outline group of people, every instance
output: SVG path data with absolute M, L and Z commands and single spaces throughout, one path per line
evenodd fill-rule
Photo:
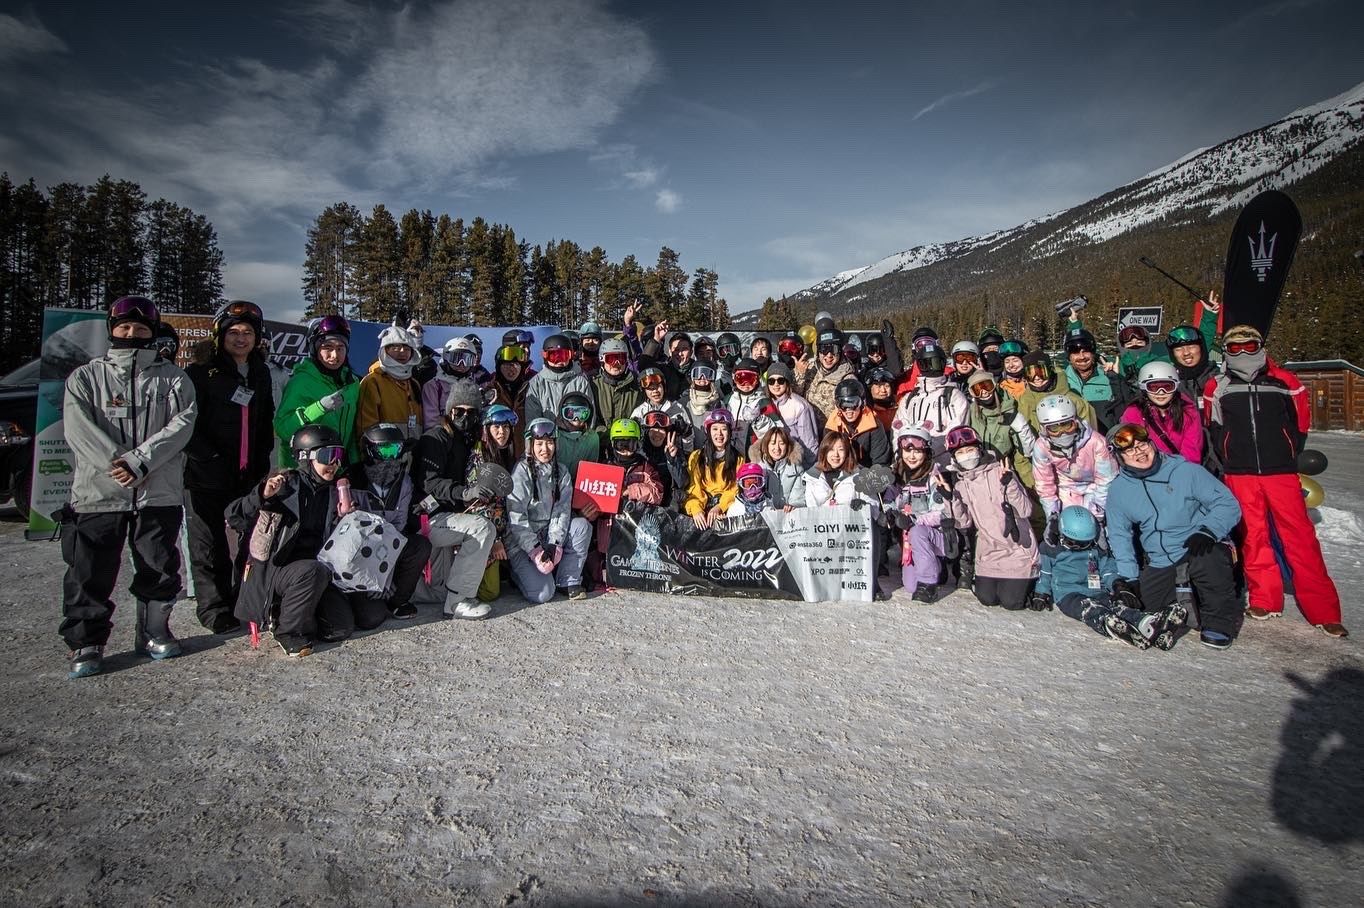
M 868 509 L 878 569 L 888 575 L 893 553 L 908 596 L 928 604 L 960 586 L 991 607 L 1060 611 L 1134 647 L 1169 646 L 1188 627 L 1210 648 L 1231 645 L 1244 615 L 1263 620 L 1283 612 L 1285 573 L 1306 619 L 1334 638 L 1348 633 L 1295 475 L 1309 426 L 1304 388 L 1266 355 L 1263 336 L 1246 325 L 1217 334 L 1217 301 L 1211 294 L 1199 325 L 1180 325 L 1157 342 L 1143 328 L 1123 328 L 1111 362 L 1073 311 L 1060 361 L 992 328 L 948 347 L 929 326 L 916 330 L 904 361 L 893 336 L 862 334 L 859 348 L 827 316 L 817 320 L 812 344 L 794 330 L 776 342 L 756 335 L 745 349 L 734 332 L 694 338 L 663 321 L 642 330 L 631 305 L 617 333 L 590 324 L 543 338 L 536 370 L 530 331 L 508 330 L 486 368 L 478 335 L 458 336 L 432 351 L 417 323 L 383 330 L 376 359 L 362 378 L 350 366 L 350 327 L 339 315 L 309 325 L 306 357 L 288 374 L 269 364 L 263 312 L 251 301 L 229 301 L 214 317 L 211 341 L 184 371 L 157 346 L 160 313 L 145 297 L 123 297 L 108 308 L 109 352 L 70 374 L 63 423 L 76 463 L 71 499 L 61 521 L 65 574 L 61 634 L 71 651 L 71 677 L 98 673 L 112 626 L 112 592 L 126 543 L 133 559 L 137 652 L 161 660 L 181 652 L 168 622 L 181 588 L 179 538 L 184 521 L 199 621 L 214 634 L 268 628 L 285 653 L 298 655 L 386 621 L 414 618 L 419 584 L 436 592 L 445 618 L 484 619 L 508 582 L 535 603 L 603 587 L 612 518 L 591 502 L 573 506 L 573 477 L 583 460 L 621 466 L 623 506 L 669 508 L 701 528 L 762 513 L 836 504 Z M 323 559 L 343 518 L 356 510 L 379 516 L 401 536 L 384 591 L 349 591 Z

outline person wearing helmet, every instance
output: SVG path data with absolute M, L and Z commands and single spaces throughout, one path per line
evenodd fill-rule
M 570 476 L 576 477 L 579 463 L 583 461 L 602 462 L 605 448 L 601 434 L 595 430 L 595 406 L 591 395 L 575 391 L 564 395 L 559 408 L 557 423 L 557 456 L 560 464 Z M 595 519 L 595 515 L 589 515 L 589 519 Z
M 716 350 L 718 358 L 718 365 L 725 371 L 732 371 L 741 354 L 741 343 L 739 337 L 732 332 L 723 332 L 716 337 Z
M 1219 364 L 1212 359 L 1211 351 L 1218 341 L 1217 332 L 1217 313 L 1205 310 L 1199 327 L 1187 324 L 1174 327 L 1166 335 L 1165 342 L 1180 379 L 1182 392 L 1202 410 L 1202 397 L 1206 386 L 1217 374 Z M 1209 294 L 1215 299 L 1216 294 Z
M 694 360 L 707 364 L 718 369 L 719 363 L 715 341 L 710 336 L 702 335 L 694 340 Z
M 914 392 L 917 388 L 921 371 L 920 354 L 926 348 L 937 348 L 941 353 L 942 345 L 934 328 L 926 326 L 921 326 L 914 331 L 911 341 L 911 366 L 903 376 L 896 390 L 897 399 L 901 399 L 905 396 Z
M 1313 523 L 1309 519 L 1298 476 L 1297 459 L 1305 447 L 1311 426 L 1312 396 L 1297 377 L 1268 357 L 1264 336 L 1251 325 L 1234 325 L 1223 335 L 1224 371 L 1205 386 L 1203 415 L 1225 473 L 1224 480 L 1242 507 L 1245 521 L 1242 551 L 1249 598 L 1248 615 L 1259 621 L 1282 614 L 1284 606 L 1282 577 L 1270 544 L 1271 531 L 1286 543 L 1283 553 L 1293 578 L 1294 599 L 1307 621 L 1331 637 L 1344 637 L 1339 594 L 1327 570 Z
M 603 341 L 602 330 L 596 322 L 589 321 L 584 323 L 579 331 L 580 354 L 578 361 L 583 373 L 590 381 L 595 378 L 600 369 L 600 351 Z
M 888 353 L 884 334 L 878 331 L 869 333 L 865 338 L 863 352 L 865 357 L 865 361 L 862 372 L 864 376 L 882 368 L 889 372 L 891 367 L 888 361 Z
M 939 586 L 947 553 L 946 532 L 956 533 L 954 528 L 944 529 L 944 519 L 949 516 L 947 503 L 952 492 L 934 462 L 932 438 L 926 430 L 915 427 L 899 437 L 894 468 L 895 482 L 883 494 L 888 520 L 901 534 L 902 584 L 914 602 L 934 603 L 942 596 Z
M 777 360 L 793 371 L 797 369 L 798 364 L 805 360 L 807 356 L 805 341 L 793 329 L 779 339 L 777 347 L 778 351 Z
M 167 323 L 163 322 L 158 327 L 154 342 L 154 346 L 162 360 L 175 364 L 180 350 L 180 342 L 179 335 L 175 328 Z
M 560 464 L 557 458 L 557 430 L 554 421 L 541 417 L 528 424 L 525 435 L 526 454 L 512 474 L 513 490 L 507 500 L 511 543 L 509 555 L 513 581 L 530 603 L 541 604 L 553 597 L 557 585 L 571 601 L 587 598 L 582 583 L 582 568 L 591 542 L 592 526 L 587 519 L 572 516 L 573 477 Z
M 1107 536 L 1119 579 L 1113 588 L 1135 591 L 1148 609 L 1176 601 L 1190 611 L 1191 624 L 1200 628 L 1200 642 L 1214 649 L 1226 649 L 1238 634 L 1242 622 L 1241 605 L 1234 578 L 1231 548 L 1224 542 L 1244 516 L 1232 492 L 1204 468 L 1176 456 L 1160 454 L 1144 426 L 1124 423 L 1109 432 L 1108 441 L 1121 463 L 1121 471 L 1109 490 L 1107 505 Z M 1178 593 L 1178 587 L 1192 587 L 1192 597 Z M 1278 576 L 1272 553 L 1267 560 Z M 1304 575 L 1295 571 L 1295 582 Z
M 711 411 L 704 420 L 704 440 L 691 454 L 688 460 L 688 490 L 683 510 L 693 521 L 697 528 L 709 528 L 717 518 L 724 516 L 738 495 L 737 471 L 746 461 L 733 444 L 733 416 L 727 409 L 718 408 Z
M 892 427 L 895 438 L 915 427 L 924 428 L 934 440 L 935 455 L 942 453 L 946 435 L 953 428 L 964 424 L 968 414 L 968 403 L 961 389 L 947 374 L 947 359 L 941 347 L 931 338 L 915 345 L 915 367 L 919 375 L 915 390 L 900 401 Z
M 505 494 L 493 475 L 486 480 L 471 474 L 471 459 L 481 435 L 483 396 L 471 381 L 454 382 L 447 396 L 447 412 L 439 424 L 427 430 L 417 442 L 417 456 L 412 476 L 422 498 L 421 507 L 429 516 L 429 539 L 432 546 L 431 583 L 445 588 L 443 617 L 470 620 L 486 618 L 493 610 L 489 603 L 479 601 L 477 595 L 497 537 L 496 527 L 485 515 L 469 509 L 469 503 Z
M 982 359 L 986 353 L 997 352 L 1006 339 L 996 326 L 990 325 L 981 332 L 976 343 Z
M 1000 386 L 1009 396 L 1016 400 L 1020 399 L 1028 387 L 1023 375 L 1024 371 L 1024 357 L 1030 353 L 1028 345 L 1021 340 L 1010 339 L 1003 342 L 997 351 L 1001 358 L 1001 376 L 999 380 Z
M 662 487 L 661 505 L 680 514 L 687 489 L 687 453 L 683 448 L 670 416 L 665 410 L 651 410 L 634 420 L 642 427 L 642 451 L 645 458 L 655 470 Z M 690 438 L 690 426 L 686 431 Z
M 1040 399 L 1037 414 L 1041 429 L 1032 453 L 1034 486 L 1047 519 L 1045 541 L 1055 546 L 1059 513 L 1065 506 L 1076 505 L 1088 508 L 1102 523 L 1109 487 L 1118 473 L 1118 466 L 1103 436 L 1079 416 L 1072 396 L 1051 395 Z
M 955 343 L 951 350 L 952 367 L 948 374 L 964 392 L 965 388 L 965 382 L 969 375 L 981 367 L 980 352 L 976 344 L 970 341 L 965 340 Z
M 1050 357 L 1042 350 L 1029 352 L 1024 358 L 1024 379 L 1028 387 L 1018 399 L 1018 408 L 1041 438 L 1041 424 L 1038 419 L 1037 408 L 1043 398 L 1051 396 L 1062 396 L 1070 398 L 1074 402 L 1078 417 L 1092 427 L 1098 423 L 1092 406 L 1076 392 L 1070 389 L 1065 374 L 1057 372 Z
M 518 416 L 505 405 L 495 403 L 485 409 L 482 416 L 482 434 L 474 443 L 469 458 L 469 483 L 476 491 L 476 496 L 465 501 L 465 513 L 485 518 L 493 525 L 496 535 L 490 551 L 489 560 L 479 584 L 476 598 L 482 603 L 494 603 L 500 596 L 504 583 L 510 582 L 507 548 L 509 522 L 507 514 L 506 496 L 510 489 L 510 475 L 523 455 L 522 434 L 518 429 Z
M 477 385 L 483 384 L 475 374 L 479 366 L 479 353 L 467 338 L 457 337 L 449 340 L 443 345 L 433 377 L 422 385 L 421 396 L 423 426 L 435 426 L 445 413 L 445 398 L 451 385 L 458 380 L 472 380 Z
M 1138 375 L 1139 398 L 1125 409 L 1120 422 L 1141 424 L 1147 429 L 1158 450 L 1166 454 L 1177 454 L 1194 463 L 1204 463 L 1205 449 L 1205 436 L 1202 421 L 1195 404 L 1182 393 L 1178 373 L 1174 365 L 1168 361 L 1154 360 L 1143 366 Z
M 763 466 L 767 471 L 766 490 L 774 508 L 788 511 L 806 506 L 804 487 L 806 471 L 813 462 L 813 452 L 807 452 L 799 442 L 793 439 L 785 425 L 774 425 L 758 436 L 748 449 L 748 460 Z
M 678 401 L 666 398 L 666 378 L 662 369 L 655 366 L 647 366 L 640 371 L 638 379 L 643 395 L 643 400 L 629 416 L 647 427 L 646 415 L 656 410 L 666 413 L 669 418 L 670 431 L 675 434 L 684 454 L 689 454 L 694 446 L 694 432 L 689 414 Z
M 622 507 L 630 504 L 656 506 L 663 503 L 664 489 L 659 474 L 644 452 L 644 431 L 638 422 L 628 417 L 614 420 L 608 430 L 605 462 L 621 467 L 624 471 L 621 483 Z M 614 517 L 610 514 L 598 513 L 594 520 L 593 544 L 587 557 L 584 573 L 600 586 L 606 586 L 604 569 Z
M 895 378 L 889 370 L 879 365 L 870 369 L 866 374 L 867 406 L 888 434 L 892 433 L 897 404 L 894 395 Z
M 711 412 L 725 403 L 716 382 L 716 371 L 713 365 L 699 359 L 692 364 L 689 377 L 691 386 L 681 395 L 679 402 L 693 426 L 693 449 L 702 449 L 706 442 L 706 434 L 705 423 Z
M 755 517 L 768 510 L 773 510 L 773 501 L 767 487 L 767 471 L 760 463 L 746 462 L 736 470 L 736 483 L 739 490 L 738 495 L 726 512 L 725 516 L 733 518 Z
M 1045 611 L 1055 607 L 1064 614 L 1087 625 L 1097 633 L 1144 650 L 1154 645 L 1167 650 L 1173 647 L 1178 630 L 1184 626 L 1188 616 L 1186 610 L 1177 603 L 1152 611 L 1143 610 L 1140 598 L 1128 584 L 1117 583 L 1117 563 L 1100 543 L 1101 529 L 1093 514 L 1083 507 L 1073 505 L 1062 509 L 1059 520 L 1059 545 L 1042 547 L 1040 575 L 1029 604 L 1034 610 Z
M 877 464 L 889 466 L 891 462 L 890 439 L 885 429 L 866 405 L 865 400 L 866 391 L 856 378 L 849 377 L 839 384 L 835 392 L 835 409 L 825 425 L 825 430 L 838 432 L 848 437 L 852 444 L 855 457 L 861 467 L 867 467 Z
M 653 327 L 652 334 L 644 341 L 638 361 L 641 369 L 651 367 L 657 368 L 665 379 L 666 396 L 670 400 L 676 400 L 687 387 L 689 374 L 693 359 L 692 339 L 684 332 L 679 331 L 669 335 L 669 323 L 663 319 Z M 667 354 L 663 354 L 665 341 Z
M 604 442 L 609 441 L 609 428 L 616 420 L 629 417 L 643 401 L 643 394 L 636 375 L 630 369 L 629 345 L 623 338 L 612 337 L 604 340 L 600 348 L 601 368 L 592 382 L 596 405 L 596 426 Z
M 411 375 L 417 362 L 419 343 L 405 328 L 390 325 L 380 333 L 378 358 L 360 384 L 356 417 L 356 433 L 362 433 L 370 426 L 379 422 L 391 422 L 404 427 L 410 437 L 415 438 L 422 434 L 424 426 L 421 387 Z
M 752 439 L 751 424 L 760 414 L 766 401 L 761 374 L 755 361 L 747 357 L 742 357 L 731 362 L 730 380 L 733 389 L 724 404 L 735 415 L 735 437 L 737 445 L 745 447 Z
M 113 301 L 107 312 L 108 352 L 74 370 L 66 380 L 64 395 L 65 435 L 73 454 L 75 467 L 69 504 L 62 512 L 61 552 L 66 565 L 59 633 L 71 651 L 68 677 L 77 678 L 102 672 L 104 650 L 112 630 L 112 595 L 122 565 L 125 542 L 130 545 L 134 571 L 130 589 L 136 601 L 135 653 L 161 659 L 178 655 L 181 647 L 169 630 L 169 618 L 180 589 L 179 533 L 181 529 L 186 447 L 197 423 L 195 385 L 179 367 L 160 358 L 153 342 L 161 317 L 154 303 L 144 297 L 130 296 Z
M 350 339 L 350 324 L 340 315 L 328 315 L 315 321 L 308 333 L 308 358 L 296 364 L 285 387 L 275 415 L 275 433 L 279 443 L 280 464 L 287 469 L 295 466 L 289 446 L 290 438 L 305 424 L 322 424 L 334 428 L 341 435 L 349 458 L 354 462 L 358 460 L 359 452 L 355 427 L 359 392 L 359 380 L 347 362 Z
M 1026 609 L 1031 587 L 1038 573 L 1038 541 L 1029 520 L 1034 505 L 1021 483 L 1004 462 L 986 450 L 979 436 L 968 426 L 959 426 L 949 433 L 946 445 L 956 477 L 948 507 L 957 530 L 975 530 L 973 593 L 982 604 L 1015 610 Z
M 547 337 L 542 344 L 542 359 L 545 367 L 532 378 L 526 388 L 524 410 L 525 424 L 529 425 L 537 419 L 545 418 L 555 422 L 558 418 L 560 405 L 564 396 L 571 392 L 577 392 L 591 398 L 593 388 L 574 358 L 574 351 L 568 338 L 562 334 L 554 334 Z
M 245 554 L 234 538 L 231 547 L 223 515 L 230 503 L 246 494 L 268 475 L 274 443 L 274 402 L 270 374 L 259 348 L 264 319 L 257 304 L 236 299 L 221 306 L 213 321 L 213 352 L 208 364 L 190 364 L 185 371 L 195 386 L 197 406 L 194 433 L 185 449 L 185 508 L 189 563 L 194 582 L 197 618 L 212 633 L 227 633 L 241 626 L 233 615 Z M 237 548 L 239 557 L 234 561 L 231 550 Z
M 836 409 L 835 392 L 839 384 L 846 379 L 855 377 L 855 368 L 844 359 L 843 349 L 845 338 L 843 332 L 833 326 L 818 333 L 816 344 L 816 357 L 813 365 L 809 365 L 809 360 L 797 361 L 796 376 L 801 385 L 801 393 L 819 415 L 819 425 L 824 425 Z M 807 364 L 802 371 L 801 363 Z
M 1031 426 L 1018 410 L 1016 402 L 1004 392 L 992 374 L 983 370 L 978 370 L 967 378 L 966 390 L 970 405 L 966 422 L 979 436 L 987 450 L 1009 464 L 1025 487 L 1032 489 L 1033 481 L 1031 457 L 1037 437 Z
M 1090 403 L 1095 413 L 1096 427 L 1101 434 L 1124 419 L 1121 413 L 1133 399 L 1130 385 L 1117 374 L 1116 365 L 1105 361 L 1098 350 L 1093 335 L 1082 327 L 1066 333 L 1064 347 L 1067 359 L 1064 374 L 1068 387 Z
M 515 412 L 519 419 L 524 419 L 525 395 L 531 376 L 529 364 L 529 356 L 518 343 L 501 346 L 494 354 L 495 367 L 492 386 L 494 394 L 494 402 L 507 407 Z

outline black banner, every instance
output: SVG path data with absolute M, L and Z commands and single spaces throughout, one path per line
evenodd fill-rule
M 1239 324 L 1252 325 L 1268 338 L 1281 293 L 1294 257 L 1303 225 L 1297 208 L 1289 196 L 1277 190 L 1269 190 L 1258 195 L 1244 208 L 1232 231 L 1225 268 L 1223 294 L 1223 330 Z

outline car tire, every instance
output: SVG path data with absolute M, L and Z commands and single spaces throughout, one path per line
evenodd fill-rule
M 32 469 L 31 464 L 27 464 L 14 477 L 12 489 L 13 502 L 16 507 L 26 519 L 30 516 L 32 481 Z

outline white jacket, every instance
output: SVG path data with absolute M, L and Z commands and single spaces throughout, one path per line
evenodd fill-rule
M 898 449 L 898 439 L 914 427 L 925 429 L 932 438 L 934 454 L 941 454 L 945 449 L 945 437 L 951 429 L 966 424 L 969 413 L 969 400 L 951 378 L 921 376 L 915 391 L 901 400 L 892 423 L 893 435 L 893 449 Z

